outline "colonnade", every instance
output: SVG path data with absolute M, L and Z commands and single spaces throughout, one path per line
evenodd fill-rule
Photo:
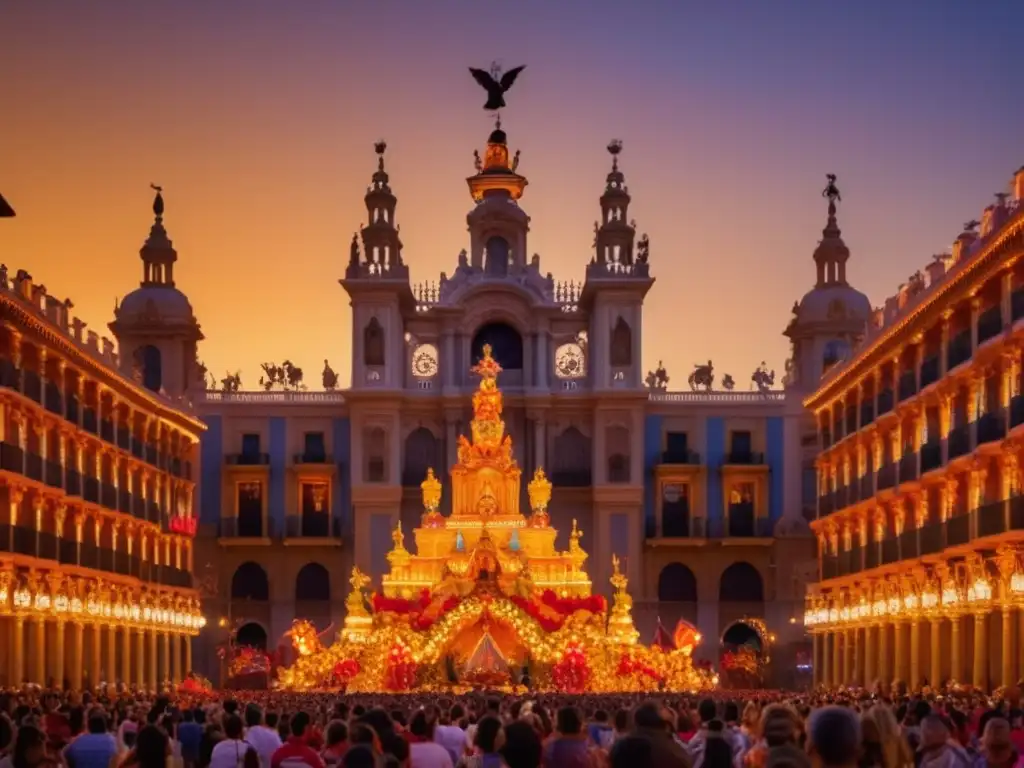
M 985 690 L 1001 686 L 1015 685 L 1024 672 L 1024 606 L 994 606 L 989 609 L 928 616 L 899 618 L 812 629 L 814 685 L 832 688 L 843 686 L 870 686 L 876 683 L 903 682 L 913 691 L 924 684 L 938 685 L 946 681 L 966 683 Z
M 103 683 L 120 683 L 156 691 L 167 681 L 179 683 L 192 669 L 191 637 L 187 632 L 176 629 L 138 627 L 122 623 L 86 621 L 26 613 L 0 617 L 0 647 L 5 649 L 6 658 L 0 658 L 0 685 L 15 686 L 25 682 L 47 685 L 51 683 L 77 690 Z

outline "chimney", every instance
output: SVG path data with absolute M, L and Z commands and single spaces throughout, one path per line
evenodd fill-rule
M 1017 170 L 1012 181 L 1013 193 L 1014 198 L 1019 201 L 1024 201 L 1024 166 L 1023 166 Z
M 113 362 L 114 358 L 114 344 L 109 338 L 104 336 L 102 339 L 102 353 L 103 359 L 109 362 Z
M 979 236 L 983 238 L 987 236 L 993 232 L 995 228 L 995 205 L 989 205 L 983 209 L 980 222 Z
M 946 266 L 947 254 L 938 254 L 933 257 L 933 261 L 926 266 L 926 273 L 928 277 L 929 286 L 934 285 L 943 279 L 946 271 Z
M 27 301 L 31 301 L 32 287 L 32 277 L 26 270 L 21 269 L 17 271 L 14 281 L 15 292 L 23 299 Z
M 83 331 L 87 324 L 78 317 L 74 317 L 71 323 L 73 337 L 77 343 L 83 343 Z
M 87 332 L 87 346 L 89 350 L 98 353 L 99 351 L 99 336 L 97 332 L 91 330 Z
M 966 230 L 957 237 L 952 246 L 952 264 L 958 263 L 967 253 L 969 248 L 977 238 L 977 234 L 972 231 Z
M 46 294 L 45 299 L 45 315 L 48 320 L 55 325 L 62 326 L 60 318 L 60 311 L 63 305 L 54 297 Z
M 31 302 L 35 310 L 41 313 L 45 312 L 45 299 L 47 296 L 47 288 L 43 285 L 34 285 L 31 294 Z

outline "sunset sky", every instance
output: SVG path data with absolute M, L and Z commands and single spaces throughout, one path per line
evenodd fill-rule
M 502 113 L 511 148 L 523 151 L 519 169 L 531 182 L 521 203 L 532 219 L 529 249 L 556 278 L 582 280 L 609 158 L 604 148 L 612 137 L 624 140 L 621 162 L 633 197 L 630 214 L 651 240 L 651 269 L 657 280 L 645 306 L 644 366 L 663 360 L 678 389 L 695 363 L 710 358 L 743 389 L 761 359 L 781 372 L 789 347 L 782 335 L 793 305 L 814 283 L 812 253 L 825 221 L 825 172 L 836 172 L 843 198 L 839 222 L 852 253 L 848 278 L 877 305 L 956 236 L 1024 162 L 1024 101 L 1020 81 L 1024 3 L 933 0 L 790 1 L 426 0 L 231 0 L 0 2 L 0 190 L 19 215 L 0 223 L 0 259 L 13 270 L 25 267 L 57 297 L 70 296 L 91 329 L 106 331 L 115 302 L 142 279 L 138 252 L 152 220 L 150 181 L 165 187 L 167 229 L 178 251 L 177 285 L 189 295 L 206 337 L 199 354 L 215 375 L 240 369 L 244 385 L 255 386 L 261 361 L 294 360 L 317 388 L 324 357 L 349 381 L 351 333 L 348 299 L 340 285 L 352 234 L 366 218 L 362 197 L 374 167 L 373 141 L 384 137 L 406 258 L 416 283 L 454 270 L 458 252 L 468 245 L 465 218 L 471 204 L 465 181 L 492 124 L 467 66 L 527 64 Z

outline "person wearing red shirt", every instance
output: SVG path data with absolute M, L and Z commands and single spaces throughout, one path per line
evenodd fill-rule
M 290 735 L 286 742 L 273 753 L 271 760 L 271 768 L 325 768 L 325 764 L 316 750 L 309 746 L 307 739 L 310 722 L 309 715 L 304 712 L 300 712 L 291 718 L 290 725 Z

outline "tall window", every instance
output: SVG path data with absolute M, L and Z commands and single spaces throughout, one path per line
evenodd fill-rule
M 304 457 L 306 461 L 315 462 L 322 462 L 326 461 L 326 450 L 324 432 L 307 432 L 304 436 Z
M 374 316 L 366 326 L 364 330 L 364 365 L 377 367 L 385 365 L 385 344 L 384 331 L 378 319 Z
M 632 365 L 632 332 L 627 322 L 620 315 L 613 328 L 610 343 L 610 359 L 612 367 L 627 367 Z
M 242 435 L 242 443 L 241 452 L 243 457 L 253 459 L 258 458 L 261 452 L 260 447 L 261 442 L 259 433 L 247 433 Z

